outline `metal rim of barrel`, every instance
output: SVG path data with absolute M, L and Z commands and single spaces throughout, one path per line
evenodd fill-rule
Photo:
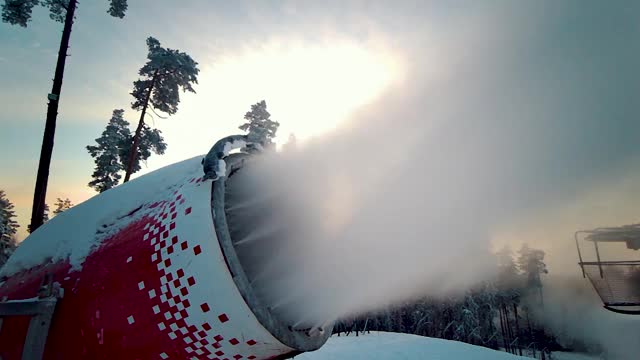
M 228 175 L 246 165 L 244 161 L 251 158 L 252 154 L 228 154 L 222 160 L 226 162 L 225 171 L 225 176 L 218 177 L 212 184 L 211 200 L 212 216 L 219 243 L 233 279 L 243 298 L 259 321 L 271 334 L 285 345 L 303 352 L 316 350 L 326 343 L 331 334 L 333 323 L 323 328 L 313 329 L 295 329 L 291 326 L 286 324 L 271 313 L 267 307 L 254 292 L 252 287 L 239 258 L 236 253 L 227 224 L 227 215 L 225 211 L 225 188 Z M 221 140 L 226 141 L 226 138 Z

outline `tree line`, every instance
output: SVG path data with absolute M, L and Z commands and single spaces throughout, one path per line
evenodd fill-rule
M 20 226 L 16 220 L 15 207 L 13 203 L 7 198 L 4 190 L 0 190 L 0 267 L 5 263 L 18 245 L 16 237 L 17 231 Z M 67 198 L 66 199 L 58 198 L 54 204 L 53 216 L 56 216 L 68 209 L 73 207 L 73 203 Z M 49 207 L 46 203 L 43 218 L 44 222 L 49 221 Z M 26 230 L 30 233 L 31 232 L 30 225 L 28 225 Z
M 148 109 L 161 111 L 169 115 L 176 113 L 179 102 L 179 90 L 194 92 L 192 84 L 197 83 L 198 65 L 187 53 L 162 47 L 157 39 L 150 37 L 146 41 L 149 48 L 148 60 L 139 71 L 140 78 L 134 81 L 132 94 L 134 101 L 130 107 L 142 113 L 133 136 L 127 134 L 121 114 L 114 111 L 114 120 L 108 130 L 118 126 L 120 131 L 118 140 L 127 144 L 119 144 L 120 150 L 118 162 L 104 155 L 105 147 L 114 146 L 111 140 L 100 142 L 96 145 L 87 148 L 96 161 L 98 167 L 111 168 L 123 167 L 125 171 L 124 182 L 128 181 L 132 173 L 140 169 L 139 163 L 149 157 L 151 152 L 162 154 L 166 146 L 159 131 L 151 128 L 144 121 Z M 35 230 L 45 221 L 46 206 L 45 202 L 60 98 L 68 48 L 78 2 L 77 0 L 5 0 L 2 6 L 2 20 L 7 23 L 26 27 L 31 19 L 33 8 L 37 6 L 48 7 L 51 20 L 64 23 L 52 89 L 48 96 L 48 107 L 34 194 L 31 220 L 28 228 Z M 92 186 L 102 192 L 118 179 L 113 178 L 114 169 L 109 169 L 106 175 L 99 173 L 95 174 Z M 107 14 L 119 18 L 123 18 L 128 7 L 127 0 L 110 0 Z
M 397 304 L 375 311 L 339 320 L 334 327 L 334 332 L 337 336 L 350 335 L 358 336 L 361 332 L 379 331 L 398 332 L 459 341 L 541 359 L 550 359 L 551 351 L 561 350 L 562 346 L 558 344 L 553 333 L 537 320 L 537 315 L 544 309 L 544 298 L 542 276 L 549 274 L 544 259 L 545 253 L 541 250 L 531 248 L 525 244 L 515 255 L 508 246 L 494 254 L 498 270 L 496 277 L 462 293 L 454 296 L 442 297 L 425 296 L 408 302 Z
M 118 185 L 122 172 L 126 171 L 127 160 L 131 152 L 132 138 L 128 123 L 123 117 L 124 110 L 116 109 L 101 137 L 96 139 L 96 145 L 87 146 L 88 151 L 95 161 L 95 167 L 92 178 L 88 185 L 101 193 Z M 266 100 L 262 100 L 251 106 L 251 110 L 244 115 L 244 123 L 240 125 L 239 129 L 245 131 L 250 141 L 260 145 L 258 148 L 249 149 L 249 151 L 261 151 L 274 148 L 274 140 L 280 123 L 270 118 L 271 114 L 267 110 Z M 0 189 L 0 267 L 4 264 L 18 245 L 16 238 L 17 231 L 20 226 L 16 220 L 15 206 L 7 197 L 4 191 Z M 163 139 L 159 130 L 150 128 L 143 124 L 134 165 L 133 172 L 140 170 L 140 162 L 150 157 L 151 153 L 162 154 L 167 146 Z M 57 198 L 54 204 L 53 216 L 55 216 L 74 206 L 70 199 Z M 49 220 L 49 206 L 45 204 L 43 214 L 43 223 Z M 292 133 L 287 144 L 290 147 L 295 146 L 295 137 Z M 31 233 L 31 223 L 26 230 Z
M 115 109 L 110 120 L 101 137 L 96 140 L 96 144 L 87 146 L 87 150 L 94 159 L 96 166 L 89 186 L 100 192 L 106 191 L 119 183 L 123 175 L 125 183 L 133 174 L 141 169 L 140 163 L 148 159 L 153 154 L 163 154 L 167 147 L 159 130 L 151 127 L 145 120 L 150 111 L 154 113 L 161 112 L 170 116 L 177 112 L 180 100 L 179 91 L 196 93 L 192 85 L 197 84 L 198 64 L 191 56 L 178 50 L 162 47 L 159 41 L 153 37 L 148 37 L 146 41 L 148 49 L 147 62 L 139 69 L 139 78 L 133 82 L 131 109 L 141 112 L 133 135 L 129 127 L 129 123 L 123 118 L 124 110 Z M 62 32 L 51 92 L 47 96 L 48 104 L 43 138 L 34 192 L 30 224 L 27 229 L 34 231 L 48 219 L 48 206 L 45 201 L 46 197 L 51 159 L 53 150 L 57 117 L 67 56 L 77 8 L 79 4 L 77 0 L 4 0 L 1 10 L 3 23 L 27 27 L 32 18 L 33 9 L 40 6 L 48 8 L 50 19 L 63 23 Z M 123 19 L 128 8 L 127 0 L 109 0 L 107 12 L 110 16 Z M 247 125 L 243 129 L 252 134 L 263 130 Z M 264 123 L 267 132 L 276 132 L 272 125 Z M 264 118 L 265 114 L 256 113 L 258 118 Z M 261 105 L 266 110 L 266 103 Z
M 34 192 L 31 219 L 29 228 L 35 231 L 44 221 L 44 215 L 46 208 L 45 202 L 51 161 L 53 149 L 58 111 L 58 107 L 61 95 L 62 86 L 68 48 L 78 2 L 77 0 L 5 0 L 2 6 L 2 22 L 26 27 L 31 20 L 33 8 L 37 6 L 48 7 L 50 19 L 64 24 L 59 48 L 51 92 L 47 96 L 48 102 L 45 126 Z M 127 0 L 109 0 L 108 14 L 117 18 L 123 18 L 128 7 Z

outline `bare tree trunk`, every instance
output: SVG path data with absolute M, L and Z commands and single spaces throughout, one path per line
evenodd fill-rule
M 543 297 L 542 286 L 541 284 L 538 288 L 539 291 L 540 303 L 541 308 L 544 309 L 544 304 Z
M 533 334 L 530 320 L 529 315 L 529 310 L 527 307 L 526 311 L 528 328 L 529 330 L 529 334 L 530 338 L 529 341 L 532 342 L 534 341 L 533 336 Z M 536 351 L 535 346 L 534 344 L 533 351 L 533 357 L 536 358 Z
M 522 356 L 522 349 L 520 345 L 521 338 L 520 333 L 521 333 L 520 330 L 519 326 L 518 317 L 517 304 L 514 303 L 513 306 L 514 314 L 515 318 L 516 336 L 518 340 L 517 345 L 518 343 L 518 348 L 519 356 Z
M 505 314 L 505 321 L 511 342 L 514 338 L 513 329 L 509 320 L 509 315 L 507 306 L 503 303 L 503 307 Z M 516 355 L 516 350 L 510 343 L 510 348 L 512 353 Z
M 137 153 L 140 137 L 141 132 L 144 124 L 144 119 L 153 88 L 154 88 L 158 74 L 158 70 L 156 70 L 153 76 L 152 81 L 147 93 L 143 107 L 138 125 L 133 139 L 131 148 L 129 152 L 126 174 L 123 182 L 125 183 L 129 181 L 133 170 L 133 167 Z
M 43 220 L 50 165 L 51 161 L 54 142 L 59 100 L 61 91 L 66 60 L 75 11 L 77 4 L 77 0 L 70 0 L 66 10 L 65 22 L 59 49 L 52 90 L 48 97 L 48 104 L 46 120 L 35 187 L 30 225 L 31 233 L 43 224 Z
M 503 340 L 505 351 L 510 352 L 509 349 L 508 333 L 507 332 L 505 322 L 504 320 L 502 307 L 499 307 L 499 312 L 500 322 Z

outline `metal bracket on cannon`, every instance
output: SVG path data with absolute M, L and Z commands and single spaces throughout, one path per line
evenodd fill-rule
M 51 322 L 58 300 L 62 298 L 63 292 L 59 283 L 53 281 L 52 275 L 46 275 L 38 291 L 37 297 L 28 299 L 18 300 L 9 300 L 3 299 L 0 302 L 0 328 L 1 330 L 4 318 L 19 316 L 29 316 L 31 317 L 25 340 L 23 347 L 22 356 L 22 360 L 37 360 L 42 359 Z

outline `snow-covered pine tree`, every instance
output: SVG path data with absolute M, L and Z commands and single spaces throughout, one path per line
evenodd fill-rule
M 498 347 L 497 341 L 498 331 L 495 320 L 497 316 L 497 290 L 493 282 L 488 281 L 483 283 L 478 289 L 476 293 L 476 300 L 480 307 L 480 311 L 478 311 L 480 326 L 479 332 L 482 338 L 482 345 L 489 347 L 494 349 Z
M 521 286 L 518 271 L 518 267 L 514 259 L 514 254 L 510 247 L 506 246 L 499 250 L 496 254 L 497 266 L 498 264 L 497 284 L 500 291 L 511 291 Z
M 14 25 L 19 25 L 25 28 L 31 19 L 33 7 L 40 5 L 49 8 L 50 14 L 50 18 L 55 21 L 61 22 L 65 21 L 66 12 L 74 2 L 74 8 L 78 1 L 70 0 L 5 0 L 2 6 L 2 21 Z M 109 0 L 109 8 L 107 12 L 114 17 L 123 18 L 127 9 L 127 0 Z
M 62 199 L 58 197 L 55 204 L 56 208 L 53 212 L 55 216 L 69 209 L 75 205 L 69 200 L 71 199 L 68 198 Z
M 121 178 L 120 171 L 124 170 L 121 160 L 121 154 L 124 146 L 129 146 L 131 139 L 131 134 L 129 128 L 129 124 L 123 117 L 124 109 L 115 109 L 109 122 L 101 136 L 95 140 L 97 145 L 93 146 L 91 145 L 86 147 L 88 151 L 95 161 L 95 169 L 92 175 L 93 180 L 87 184 L 101 193 L 117 185 Z
M 14 25 L 26 27 L 31 18 L 33 7 L 40 5 L 49 8 L 49 15 L 52 20 L 64 23 L 53 81 L 52 89 L 48 96 L 48 106 L 42 145 L 35 186 L 30 225 L 35 230 L 43 223 L 43 219 L 49 172 L 54 142 L 57 115 L 68 48 L 78 0 L 5 0 L 2 6 L 2 21 Z M 110 5 L 107 13 L 114 17 L 123 18 L 127 9 L 127 0 L 109 0 Z
M 539 301 L 540 305 L 543 305 L 541 274 L 547 274 L 548 272 L 544 259 L 545 255 L 544 251 L 531 248 L 525 243 L 519 251 L 519 255 L 517 261 L 518 270 L 527 277 L 527 288 L 530 290 L 538 289 Z
M 519 251 L 519 256 L 517 260 L 517 266 L 521 273 L 527 275 L 527 282 L 530 287 L 537 287 L 542 286 L 540 275 L 549 273 L 544 262 L 545 253 L 541 250 L 531 248 L 525 243 Z
M 14 205 L 6 196 L 5 192 L 2 190 L 0 190 L 0 237 L 3 237 L 15 235 L 19 226 L 19 224 L 14 220 L 15 216 Z
M 88 185 L 94 188 L 99 192 L 103 192 L 117 185 L 121 177 L 120 172 L 125 169 L 130 156 L 129 152 L 131 148 L 133 138 L 129 129 L 129 123 L 123 118 L 124 110 L 120 109 L 115 109 L 113 113 L 112 117 L 100 138 L 96 139 L 97 146 L 87 146 L 87 149 L 94 159 L 96 166 L 93 175 L 93 180 Z M 138 149 L 132 169 L 133 174 L 141 169 L 140 163 L 147 160 L 153 153 L 161 155 L 165 152 L 167 145 L 164 141 L 160 130 L 152 129 L 148 126 L 144 124 L 140 134 Z
M 160 130 L 156 129 L 151 129 L 148 125 L 144 124 L 141 132 L 135 159 L 131 173 L 135 173 L 141 170 L 141 162 L 145 162 L 153 153 L 160 155 L 164 154 L 167 148 L 167 144 L 165 143 Z M 130 153 L 129 153 L 132 143 L 131 137 L 129 140 L 123 143 L 119 151 L 120 161 L 124 170 L 125 167 L 130 157 Z
M 0 241 L 0 268 L 2 267 L 13 253 L 17 246 L 17 242 L 14 236 L 8 236 Z
M 270 114 L 267 110 L 267 106 L 265 100 L 263 100 L 251 106 L 251 110 L 245 114 L 244 118 L 247 122 L 238 127 L 245 132 L 246 130 L 249 141 L 261 144 L 262 147 L 273 147 L 273 139 L 275 138 L 277 130 L 280 124 L 276 121 L 270 119 Z M 252 150 L 250 148 L 244 150 Z
M 149 103 L 153 109 L 172 115 L 177 112 L 180 100 L 179 90 L 195 92 L 191 84 L 197 84 L 198 64 L 187 54 L 178 50 L 161 47 L 159 40 L 149 36 L 147 43 L 149 50 L 146 63 L 139 71 L 140 79 L 134 81 L 134 88 L 131 94 L 135 99 L 131 106 L 135 110 L 141 111 L 141 115 L 130 147 L 129 156 L 125 164 L 126 172 L 124 182 L 128 181 L 135 168 L 136 157 L 144 128 L 144 119 Z
M 7 199 L 4 191 L 0 189 L 0 267 L 4 264 L 8 258 L 12 253 L 16 246 L 15 236 L 19 225 L 14 219 L 15 217 L 14 206 L 9 199 Z

